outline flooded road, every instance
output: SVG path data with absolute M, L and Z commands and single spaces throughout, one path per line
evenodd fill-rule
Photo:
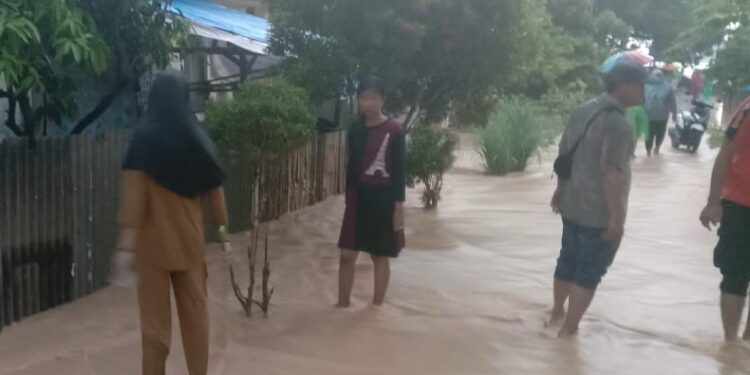
M 642 155 L 634 161 L 634 181 L 626 237 L 614 264 L 603 283 L 577 338 L 559 341 L 543 323 L 551 303 L 552 276 L 559 247 L 562 224 L 547 206 L 554 187 L 549 162 L 533 165 L 527 173 L 502 178 L 482 176 L 472 151 L 463 150 L 457 166 L 447 177 L 442 207 L 434 213 L 418 209 L 419 196 L 411 191 L 407 216 L 408 248 L 393 265 L 393 279 L 388 305 L 376 311 L 368 307 L 372 285 L 372 267 L 364 257 L 359 262 L 353 309 L 335 310 L 337 255 L 335 248 L 344 200 L 337 198 L 271 223 L 272 281 L 276 290 L 270 317 L 244 318 L 228 284 L 228 278 L 213 249 L 209 261 L 212 337 L 211 374 L 347 374 L 588 374 L 636 374 L 725 375 L 750 373 L 750 345 L 723 346 L 718 306 L 719 272 L 711 266 L 715 234 L 703 230 L 697 219 L 706 197 L 714 152 L 703 148 L 698 156 L 666 149 L 662 157 L 648 160 Z M 109 288 L 90 297 L 14 325 L 0 334 L 0 375 L 53 374 L 61 375 L 86 374 L 129 375 L 140 373 L 140 342 L 134 289 Z M 187 374 L 176 325 L 169 374 Z M 236 250 L 247 240 L 235 236 Z

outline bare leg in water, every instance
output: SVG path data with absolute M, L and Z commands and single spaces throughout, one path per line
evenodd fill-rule
M 746 298 L 726 293 L 722 293 L 721 298 L 721 310 L 722 320 L 725 336 L 725 340 L 729 342 L 737 340 L 738 332 Z M 749 331 L 745 331 L 745 335 L 748 335 Z
M 359 253 L 355 251 L 342 249 L 341 252 L 339 274 L 339 299 L 337 307 L 346 308 L 350 306 L 351 302 L 351 297 L 355 275 L 355 269 L 356 263 Z
M 584 289 L 578 286 L 574 286 L 570 289 L 569 306 L 566 318 L 560 331 L 558 337 L 562 338 L 572 336 L 577 334 L 580 321 L 592 302 L 596 289 Z
M 555 278 L 554 283 L 554 304 L 549 321 L 547 322 L 547 326 L 553 326 L 562 322 L 565 318 L 565 304 L 569 297 L 570 292 L 573 287 L 572 283 Z
M 746 328 L 743 334 L 743 340 L 748 341 L 750 341 L 750 308 L 748 311 L 748 320 L 746 323 Z
M 384 302 L 390 279 L 390 263 L 388 257 L 373 257 L 372 258 L 374 265 L 374 290 L 373 305 L 377 306 L 381 306 Z

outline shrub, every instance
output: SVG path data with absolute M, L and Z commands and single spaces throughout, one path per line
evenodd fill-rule
M 443 185 L 443 175 L 455 162 L 454 152 L 458 142 L 457 135 L 448 129 L 424 126 L 420 126 L 411 130 L 407 138 L 407 158 L 406 162 L 407 180 L 407 185 L 412 187 L 421 182 L 424 186 L 422 197 L 422 202 L 426 208 L 432 209 L 436 208 L 441 198 L 441 193 Z
M 234 95 L 234 99 L 224 102 L 212 102 L 207 106 L 206 117 L 207 130 L 216 143 L 227 163 L 244 163 L 261 158 L 272 158 L 302 145 L 316 134 L 316 125 L 307 94 L 303 90 L 281 80 L 251 82 L 243 85 Z
M 523 171 L 527 166 L 529 159 L 543 147 L 548 146 L 559 133 L 555 129 L 559 120 L 541 107 L 517 98 L 513 98 L 501 102 L 489 120 L 485 128 L 480 131 L 477 138 L 478 150 L 484 161 L 486 173 L 497 175 L 503 175 L 513 172 Z

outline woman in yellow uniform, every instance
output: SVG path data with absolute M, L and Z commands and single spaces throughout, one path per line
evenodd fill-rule
M 174 74 L 161 74 L 156 79 L 149 97 L 146 123 L 136 131 L 125 160 L 122 199 L 118 222 L 121 227 L 120 241 L 113 262 L 113 268 L 119 268 L 134 253 L 135 267 L 138 277 L 138 294 L 141 323 L 144 375 L 163 375 L 171 341 L 171 310 L 170 291 L 174 290 L 189 375 L 205 375 L 207 371 L 209 338 L 205 257 L 204 252 L 204 204 L 209 204 L 215 225 L 226 226 L 228 221 L 222 187 L 224 172 L 219 162 L 215 147 L 198 123 L 189 107 L 187 85 L 184 79 Z

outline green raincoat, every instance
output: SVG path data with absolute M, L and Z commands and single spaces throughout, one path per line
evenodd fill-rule
M 640 139 L 643 136 L 648 136 L 650 129 L 650 125 L 648 116 L 643 106 L 636 106 L 636 107 L 627 108 L 626 115 L 629 122 L 633 128 L 636 140 Z

